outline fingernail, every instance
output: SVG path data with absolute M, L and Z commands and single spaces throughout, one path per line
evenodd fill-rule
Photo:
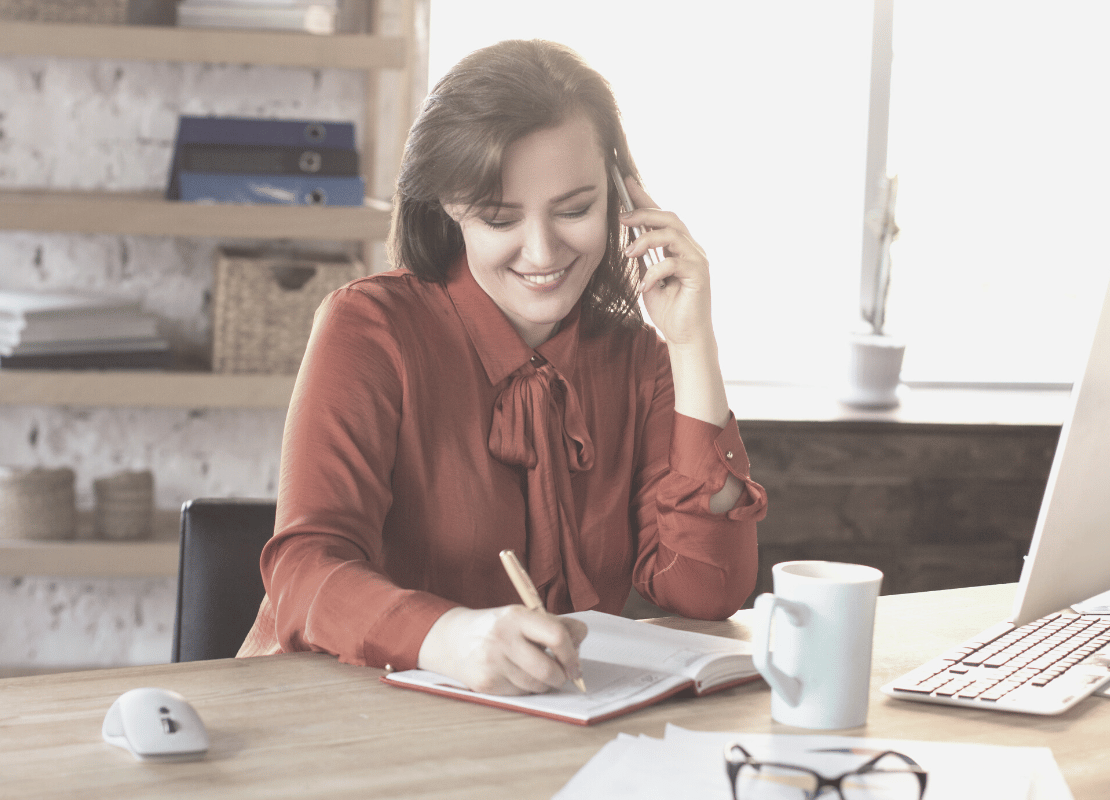
M 624 248 L 623 252 L 625 256 L 631 256 L 634 249 L 634 244 L 631 243 Z
M 644 292 L 645 288 L 645 284 L 642 279 L 638 284 L 636 288 L 636 295 L 640 295 Z

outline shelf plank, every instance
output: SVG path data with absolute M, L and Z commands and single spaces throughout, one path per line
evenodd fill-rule
M 55 541 L 43 542 L 21 541 L 0 541 L 0 576 L 13 577 L 22 576 L 77 577 L 161 577 L 176 576 L 179 550 L 177 541 L 114 542 L 104 541 Z
M 349 69 L 402 69 L 406 66 L 407 44 L 404 38 L 358 34 L 338 34 L 323 36 L 304 33 L 277 31 L 247 31 L 159 26 L 39 23 L 0 21 L 0 54 L 30 56 L 249 64 Z
M 156 192 L 103 192 L 68 190 L 0 191 L 0 228 L 10 230 L 162 236 L 323 240 L 383 240 L 388 233 L 390 213 L 385 202 L 371 201 L 362 207 L 186 203 L 166 200 Z
M 149 371 L 51 370 L 0 370 L 0 405 L 42 405 L 108 407 L 281 409 L 287 408 L 295 380 L 293 375 L 225 375 L 221 374 Z
M 94 578 L 139 577 L 176 577 L 178 568 L 180 511 L 171 509 L 156 509 L 154 515 L 154 530 L 152 539 L 140 541 L 114 541 L 93 539 L 93 512 L 86 510 L 78 511 L 78 539 L 58 541 L 41 541 L 0 539 L 0 576 L 9 577 L 32 576 Z

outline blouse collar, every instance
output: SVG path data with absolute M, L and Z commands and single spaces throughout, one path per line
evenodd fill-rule
M 580 332 L 581 299 L 561 322 L 558 330 L 551 338 L 534 349 L 527 345 L 502 311 L 473 277 L 464 253 L 449 267 L 446 286 L 452 302 L 483 365 L 491 384 L 497 385 L 530 361 L 536 355 L 549 362 L 568 380 L 573 380 Z

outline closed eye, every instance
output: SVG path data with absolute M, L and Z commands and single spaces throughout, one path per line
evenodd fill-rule
M 489 228 L 493 230 L 505 230 L 516 224 L 517 220 L 512 219 L 508 220 L 486 219 L 482 219 L 483 223 Z M 572 211 L 564 212 L 559 212 L 558 217 L 565 219 L 579 219 L 587 216 L 592 208 L 593 203 L 583 208 Z
M 560 213 L 560 216 L 567 219 L 576 219 L 584 217 L 588 214 L 592 207 L 592 202 L 590 205 L 578 210 Z

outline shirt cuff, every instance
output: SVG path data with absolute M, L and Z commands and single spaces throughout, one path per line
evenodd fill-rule
M 750 480 L 750 463 L 739 433 L 735 417 L 731 412 L 724 428 L 676 412 L 672 435 L 670 460 L 672 470 L 697 481 L 706 483 L 718 489 L 723 485 L 728 471 L 743 482 Z
M 418 655 L 425 637 L 434 623 L 448 610 L 460 604 L 425 592 L 413 591 L 375 631 L 364 642 L 364 663 L 373 666 L 388 666 L 399 671 L 417 668 Z

